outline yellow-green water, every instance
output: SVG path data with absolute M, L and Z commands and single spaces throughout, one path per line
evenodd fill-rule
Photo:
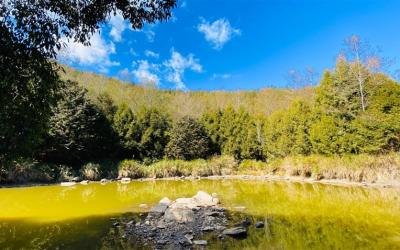
M 235 216 L 247 216 L 257 220 L 265 220 L 267 226 L 263 229 L 250 228 L 249 237 L 243 240 L 211 240 L 208 247 L 215 249 L 387 249 L 400 249 L 400 189 L 374 189 L 355 187 L 343 187 L 315 184 L 236 180 L 199 180 L 197 181 L 156 181 L 132 182 L 128 184 L 110 183 L 103 185 L 96 183 L 69 187 L 51 186 L 8 188 L 0 188 L 0 249 L 91 249 L 142 248 L 134 242 L 127 243 L 120 239 L 112 225 L 111 217 L 134 216 L 147 211 L 140 204 L 145 203 L 150 207 L 166 196 L 172 199 L 185 196 L 192 196 L 199 190 L 218 193 L 223 206 L 232 210 L 236 207 L 245 206 L 245 210 Z

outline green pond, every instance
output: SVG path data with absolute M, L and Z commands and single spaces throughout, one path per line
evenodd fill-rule
M 238 180 L 179 180 L 173 181 L 159 180 L 157 181 L 135 181 L 128 184 L 110 183 L 103 185 L 96 183 L 63 187 L 58 185 L 10 188 L 0 188 L 0 249 L 142 249 L 143 245 L 133 240 L 127 241 L 120 237 L 120 229 L 113 227 L 114 219 L 121 220 L 135 218 L 149 210 L 138 205 L 145 203 L 150 207 L 166 196 L 172 199 L 180 197 L 190 197 L 200 190 L 218 194 L 223 206 L 232 211 L 232 218 L 248 217 L 254 220 L 264 220 L 267 226 L 261 230 L 250 226 L 248 238 L 240 240 L 228 239 L 220 241 L 210 236 L 205 236 L 209 241 L 208 248 L 213 249 L 400 249 L 400 189 L 380 189 L 285 182 Z M 234 212 L 239 207 L 245 207 L 244 211 Z

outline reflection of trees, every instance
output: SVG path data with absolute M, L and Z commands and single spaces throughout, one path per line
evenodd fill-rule
M 95 197 L 95 193 L 96 193 L 95 189 L 91 186 L 89 186 L 85 187 L 82 191 L 82 194 L 81 194 L 83 202 L 87 203 L 88 202 L 91 200 L 93 200 Z

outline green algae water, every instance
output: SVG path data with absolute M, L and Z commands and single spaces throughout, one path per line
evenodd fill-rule
M 210 249 L 400 249 L 400 189 L 380 189 L 353 187 L 344 187 L 316 184 L 263 181 L 231 180 L 217 180 L 173 181 L 159 180 L 157 181 L 137 181 L 126 184 L 117 183 L 80 185 L 70 187 L 50 186 L 7 188 L 0 189 L 0 249 L 142 249 L 142 245 L 137 242 L 124 240 L 113 225 L 115 218 L 136 218 L 165 196 L 174 199 L 179 197 L 192 196 L 199 190 L 218 193 L 223 206 L 230 210 L 233 218 L 248 217 L 255 221 L 260 220 L 265 221 L 266 225 L 263 229 L 250 228 L 248 238 L 240 240 L 227 239 L 222 241 L 208 237 Z M 147 204 L 149 208 L 144 208 L 139 204 Z M 242 207 L 240 212 L 234 211 Z

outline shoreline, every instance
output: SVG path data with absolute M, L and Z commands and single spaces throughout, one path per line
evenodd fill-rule
M 321 184 L 337 186 L 359 187 L 374 188 L 400 188 L 400 181 L 398 182 L 371 183 L 369 182 L 358 182 L 348 181 L 344 179 L 327 179 L 317 180 L 313 178 L 302 177 L 296 176 L 289 176 L 267 175 L 214 175 L 216 176 L 195 177 L 191 176 L 175 177 L 153 178 L 149 178 L 133 179 L 130 181 L 141 181 L 170 180 L 200 180 L 204 179 L 209 180 L 235 180 L 274 181 L 315 184 Z
M 131 182 L 152 181 L 160 181 L 183 180 L 235 180 L 258 181 L 269 181 L 290 182 L 297 183 L 320 184 L 336 186 L 349 187 L 376 188 L 389 188 L 400 189 L 400 181 L 386 182 L 370 183 L 372 182 L 360 182 L 350 181 L 343 179 L 324 179 L 318 180 L 310 177 L 292 176 L 266 175 L 251 175 L 241 174 L 239 175 L 221 175 L 203 176 L 205 177 L 197 176 L 179 176 L 173 177 L 151 178 L 144 178 L 132 179 L 124 184 Z M 32 183 L 20 184 L 0 185 L 0 188 L 16 188 L 31 187 L 42 186 L 59 185 L 63 182 L 56 182 L 52 183 Z M 121 179 L 108 179 L 104 184 L 115 182 L 121 182 Z M 103 183 L 100 181 L 89 181 L 89 183 Z M 74 185 L 79 184 L 84 185 L 77 181 Z

